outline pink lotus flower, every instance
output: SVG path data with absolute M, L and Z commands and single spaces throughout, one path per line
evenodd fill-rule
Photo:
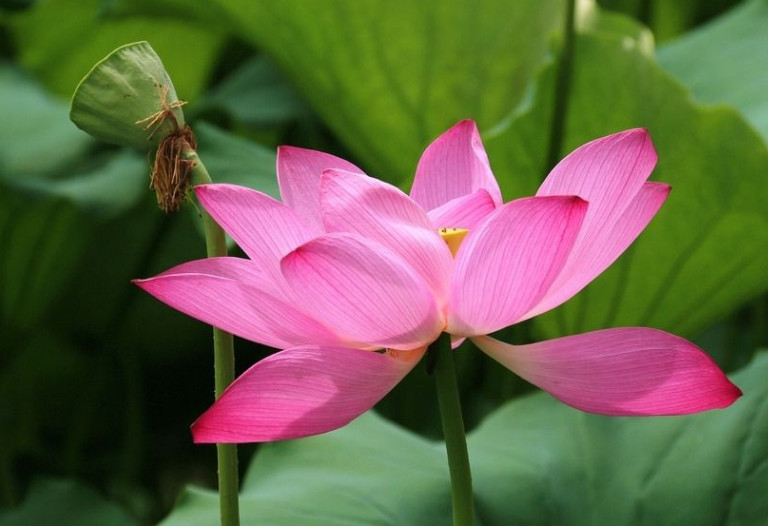
M 367 175 L 352 164 L 325 153 L 290 147 L 279 148 L 277 166 L 282 202 L 251 189 L 223 184 L 198 186 L 195 190 L 199 201 L 250 258 L 214 258 L 188 262 L 137 284 L 160 300 L 189 315 L 249 340 L 282 349 L 248 369 L 192 427 L 195 442 L 250 442 L 296 438 L 338 429 L 373 406 L 417 364 L 427 348 L 445 330 L 457 344 L 467 337 L 499 363 L 571 406 L 589 412 L 611 415 L 678 415 L 729 406 L 741 393 L 702 350 L 682 338 L 650 328 L 615 328 L 525 345 L 509 345 L 486 335 L 552 309 L 569 299 L 609 266 L 644 229 L 668 196 L 669 185 L 646 181 L 657 160 L 648 133 L 638 128 L 592 141 L 566 157 L 549 175 L 535 196 L 504 204 L 474 122 L 464 120 L 433 142 L 420 159 L 410 195 Z

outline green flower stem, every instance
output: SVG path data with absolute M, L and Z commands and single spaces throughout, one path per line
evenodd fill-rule
M 435 378 L 438 400 L 447 452 L 452 491 L 453 515 L 453 526 L 472 526 L 474 519 L 474 507 L 471 474 L 463 420 L 460 403 L 455 367 L 455 359 L 449 334 L 443 333 L 429 348 L 429 360 L 433 367 L 432 372 Z
M 218 474 L 221 526 L 239 526 L 238 473 L 237 448 L 235 444 L 217 444 Z M 213 331 L 214 352 L 215 398 L 219 398 L 226 388 L 235 379 L 233 335 L 214 327 Z M 227 256 L 226 238 L 223 230 L 206 212 L 202 211 L 207 252 L 208 257 Z M 185 150 L 184 159 L 191 163 L 191 177 L 193 185 L 211 183 L 212 181 L 205 167 L 194 150 Z
M 556 165 L 560 158 L 563 144 L 565 126 L 567 117 L 569 96 L 575 52 L 575 20 L 576 0 L 567 0 L 563 26 L 563 44 L 557 72 L 552 119 L 550 129 L 550 137 L 547 155 L 547 163 L 543 177 Z

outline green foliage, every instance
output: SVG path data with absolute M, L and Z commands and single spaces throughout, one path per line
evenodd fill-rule
M 99 218 L 118 215 L 138 203 L 146 186 L 146 164 L 138 153 L 124 152 L 95 155 L 90 152 L 95 142 L 68 121 L 66 104 L 48 94 L 37 84 L 8 65 L 0 66 L 0 113 L 7 125 L 0 128 L 0 183 L 7 188 L 7 199 L 22 208 L 26 199 L 39 200 L 44 196 L 74 203 L 76 207 Z
M 185 100 L 194 100 L 203 88 L 222 43 L 222 36 L 200 25 L 165 17 L 128 16 L 112 18 L 103 0 L 51 0 L 36 2 L 33 8 L 11 16 L 10 28 L 21 64 L 41 78 L 53 92 L 65 97 L 72 95 L 73 88 L 94 65 L 114 49 L 130 42 L 149 40 L 162 58 L 172 77 L 179 93 L 183 93 Z
M 676 525 L 767 524 L 768 510 L 763 496 L 768 490 L 768 405 L 764 402 L 768 397 L 768 355 L 764 354 L 732 379 L 748 394 L 728 410 L 675 418 L 608 418 L 581 413 L 539 393 L 506 404 L 468 437 L 479 525 L 490 526 L 556 524 L 566 526 L 606 524 L 672 526 Z M 450 489 L 444 458 L 444 446 L 407 433 L 369 413 L 341 430 L 319 437 L 268 445 L 257 455 L 243 484 L 241 503 L 243 524 L 306 525 L 354 524 L 411 525 L 449 524 L 450 518 Z M 190 488 L 162 526 L 210 524 L 216 521 L 218 506 L 216 493 Z
M 274 150 L 266 148 L 249 140 L 235 136 L 208 124 L 202 124 L 196 128 L 200 155 L 205 161 L 206 166 L 210 173 L 216 173 L 216 182 L 222 182 L 247 186 L 258 189 L 263 192 L 279 198 L 279 191 L 275 174 L 276 154 Z
M 14 247 L 0 261 L 0 314 L 2 321 L 0 325 L 6 327 L 3 336 L 30 329 L 40 322 L 46 311 L 73 273 L 81 257 L 87 236 L 88 228 L 77 208 L 65 201 L 58 199 L 19 200 L 15 194 L 6 189 L 0 195 L 0 226 L 2 245 Z
M 3 125 L 0 129 L 0 177 L 14 180 L 32 178 L 48 175 L 71 164 L 84 154 L 86 150 L 93 142 L 87 135 L 74 128 L 68 120 L 66 105 L 48 94 L 39 86 L 9 64 L 0 64 L 0 114 L 3 118 Z
M 96 218 L 101 219 L 116 217 L 135 206 L 145 195 L 147 188 L 147 160 L 137 153 L 127 149 L 104 155 L 93 155 L 89 162 L 79 164 L 64 178 L 46 179 L 36 179 L 16 183 L 19 187 L 41 194 L 48 194 L 60 197 L 77 204 L 83 211 Z
M 50 524 L 62 526 L 134 526 L 139 524 L 118 507 L 104 500 L 92 490 L 68 480 L 44 479 L 36 482 L 30 490 L 30 495 L 19 509 L 0 515 L 0 526 L 24 526 Z
M 693 102 L 685 89 L 667 75 L 644 52 L 625 42 L 582 34 L 576 49 L 577 64 L 571 85 L 563 151 L 568 152 L 592 138 L 631 127 L 647 126 L 659 154 L 659 163 L 651 178 L 672 184 L 673 192 L 661 211 L 624 256 L 574 300 L 561 309 L 536 320 L 548 335 L 582 332 L 610 326 L 648 325 L 692 336 L 768 287 L 768 254 L 757 248 L 768 241 L 768 187 L 761 183 L 768 168 L 768 151 L 764 142 L 736 111 L 726 108 L 708 108 Z M 536 145 L 547 143 L 555 75 L 549 67 L 538 80 L 538 94 L 530 108 L 498 135 L 487 142 L 490 156 L 507 195 L 532 195 L 546 169 L 546 152 Z M 607 77 L 606 67 L 614 74 Z
M 249 126 L 261 128 L 268 126 L 280 124 L 303 117 L 310 111 L 292 87 L 267 57 L 259 55 L 243 64 L 213 89 L 201 103 L 204 109 L 219 109 L 225 111 L 231 119 Z
M 768 452 L 768 385 L 764 380 L 768 372 L 768 355 L 762 354 L 747 368 L 731 378 L 747 394 L 729 409 L 682 417 L 633 418 L 611 418 L 589 415 L 570 409 L 544 395 L 531 396 L 509 404 L 494 414 L 473 435 L 470 447 L 475 470 L 479 514 L 490 524 L 532 525 L 546 523 L 569 525 L 620 524 L 629 526 L 638 524 L 677 525 L 768 524 L 768 508 L 762 496 L 768 491 L 766 471 Z
M 450 520 L 450 493 L 447 484 L 447 467 L 438 447 L 370 413 L 341 431 L 309 439 L 267 445 L 257 454 L 242 485 L 241 498 L 241 516 L 244 525 L 262 523 L 278 526 L 301 524 L 323 525 L 348 524 L 448 524 Z M 183 495 L 177 508 L 161 526 L 210 524 L 216 521 L 218 510 L 216 494 L 191 487 Z
M 47 451 L 42 436 L 61 433 L 62 442 L 66 443 L 71 436 L 78 432 L 67 414 L 68 410 L 67 394 L 71 392 L 71 386 L 87 380 L 90 365 L 86 357 L 76 348 L 49 335 L 41 334 L 34 336 L 24 343 L 11 346 L 12 355 L 6 357 L 6 362 L 0 375 L 0 393 L 4 402 L 0 412 L 0 423 L 5 431 L 0 439 L 0 464 L 7 465 L 10 453 L 20 451 L 27 455 L 41 454 L 47 457 L 53 454 Z M 68 452 L 58 451 L 65 457 Z
M 768 2 L 764 0 L 749 0 L 722 17 L 660 48 L 658 55 L 660 65 L 682 80 L 700 101 L 706 103 L 726 103 L 739 109 L 764 137 L 768 139 L 768 54 L 768 33 L 764 30 L 768 22 Z
M 601 6 L 608 10 L 622 12 L 634 17 L 653 30 L 655 40 L 660 43 L 670 40 L 720 14 L 739 2 L 739 0 L 708 0 L 704 2 L 697 0 L 676 0 L 672 2 L 640 0 L 598 0 Z
M 364 161 L 371 174 L 395 183 L 413 174 L 420 152 L 434 137 L 462 118 L 474 117 L 484 129 L 493 126 L 509 114 L 524 95 L 525 89 L 545 54 L 550 31 L 560 21 L 556 1 L 527 0 L 516 2 L 514 10 L 505 2 L 476 3 L 452 1 L 407 2 L 339 0 L 317 3 L 294 0 L 279 3 L 224 0 L 216 2 L 240 22 L 232 30 L 266 50 L 333 130 Z

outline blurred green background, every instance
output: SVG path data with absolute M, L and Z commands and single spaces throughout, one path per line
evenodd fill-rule
M 300 1 L 1 0 L 0 19 L 0 525 L 49 523 L 51 510 L 62 524 L 154 524 L 170 511 L 185 484 L 214 486 L 215 449 L 192 446 L 188 426 L 213 399 L 211 330 L 158 303 L 128 283 L 206 254 L 193 212 L 163 215 L 149 190 L 149 160 L 145 154 L 96 142 L 68 121 L 68 99 L 81 78 L 114 47 L 147 39 L 164 61 L 198 138 L 200 155 L 215 181 L 245 184 L 277 196 L 274 167 L 276 145 L 289 144 L 327 151 L 351 160 L 371 174 L 408 189 L 420 153 L 430 141 L 461 118 L 476 119 L 506 199 L 533 194 L 551 163 L 590 139 L 634 126 L 647 126 L 661 157 L 653 179 L 672 183 L 673 195 L 649 228 L 619 262 L 563 308 L 505 332 L 506 341 L 520 342 L 612 326 L 644 325 L 662 328 L 696 340 L 729 372 L 744 367 L 768 340 L 768 6 L 766 0 L 577 1 L 575 43 L 569 47 L 563 33 L 564 1 Z M 462 394 L 469 428 L 530 387 L 468 347 L 459 353 Z M 381 415 L 425 437 L 440 437 L 430 380 L 420 367 L 380 405 Z M 271 352 L 250 342 L 235 342 L 239 372 Z M 754 474 L 768 488 L 765 450 L 756 452 Z M 672 423 L 653 428 L 662 455 Z M 555 407 L 553 422 L 566 423 L 576 412 Z M 292 455 L 265 447 L 263 463 Z M 240 447 L 243 471 L 257 447 Z M 571 75 L 558 75 L 565 56 L 572 58 Z M 619 435 L 637 424 L 610 423 Z M 506 524 L 505 520 L 487 512 L 487 524 Z M 383 422 L 364 420 L 375 435 Z M 757 511 L 749 524 L 768 524 Z M 549 404 L 542 395 L 522 401 Z M 709 466 L 710 477 L 729 467 Z M 530 417 L 536 410 L 510 408 Z M 406 514 L 399 524 L 419 523 Z

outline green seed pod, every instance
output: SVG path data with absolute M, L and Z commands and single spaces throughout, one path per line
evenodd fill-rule
M 70 109 L 70 118 L 77 126 L 97 139 L 116 144 L 129 146 L 141 150 L 155 150 L 165 137 L 186 128 L 182 109 L 184 102 L 178 100 L 174 87 L 159 57 L 147 42 L 138 42 L 119 47 L 94 66 L 78 86 L 73 96 Z

